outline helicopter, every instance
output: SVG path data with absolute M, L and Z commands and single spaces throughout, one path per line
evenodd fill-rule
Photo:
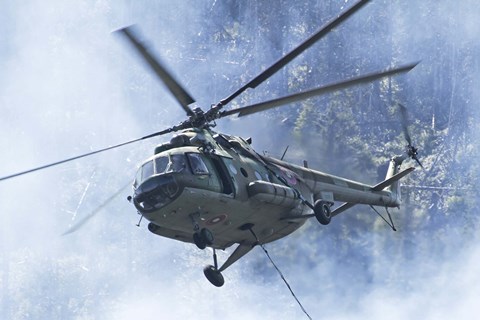
M 149 221 L 148 230 L 156 235 L 196 245 L 201 250 L 210 247 L 213 251 L 213 264 L 204 268 L 203 272 L 208 281 L 218 288 L 226 283 L 222 273 L 258 245 L 269 243 L 290 235 L 304 225 L 307 220 L 314 218 L 322 225 L 328 225 L 333 217 L 359 204 L 384 207 L 395 230 L 388 208 L 395 208 L 401 205 L 399 180 L 415 170 L 411 167 L 401 170 L 401 164 L 410 157 L 422 166 L 417 157 L 419 151 L 413 146 L 407 127 L 406 107 L 399 104 L 403 131 L 408 144 L 405 153 L 391 158 L 385 180 L 373 186 L 314 170 L 305 162 L 302 166 L 256 152 L 251 145 L 253 140 L 214 131 L 216 120 L 231 116 L 242 117 L 345 88 L 405 73 L 413 69 L 417 62 L 373 72 L 318 87 L 314 89 L 259 103 L 227 110 L 224 107 L 248 89 L 254 89 L 366 5 L 370 0 L 360 0 L 328 22 L 312 35 L 250 81 L 225 98 L 214 104 L 206 111 L 194 105 L 195 100 L 167 70 L 160 61 L 140 39 L 135 27 L 130 26 L 115 31 L 127 41 L 167 88 L 187 115 L 187 119 L 178 124 L 146 136 L 0 178 L 1 181 L 48 168 L 140 141 L 176 132 L 170 141 L 156 146 L 152 155 L 142 162 L 137 171 L 133 182 L 132 193 L 127 199 L 132 204 L 139 215 Z M 235 249 L 222 265 L 218 264 L 216 250 L 224 250 L 235 245 Z

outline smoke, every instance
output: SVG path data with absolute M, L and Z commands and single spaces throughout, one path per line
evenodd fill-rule
M 0 3 L 0 30 L 4 36 L 0 43 L 0 78 L 1 176 L 139 137 L 178 122 L 183 116 L 170 95 L 121 40 L 110 33 L 115 29 L 137 23 L 145 38 L 204 109 L 229 94 L 302 40 L 305 29 L 308 34 L 350 2 L 334 1 L 327 7 L 309 1 L 292 4 L 282 1 L 278 11 L 270 10 L 271 2 L 243 3 L 208 1 L 203 3 L 156 1 L 148 2 L 86 0 L 74 2 L 51 1 L 47 4 L 30 1 Z M 193 246 L 155 236 L 146 230 L 146 223 L 136 229 L 137 215 L 125 198 L 130 192 L 126 190 L 83 228 L 72 235 L 60 236 L 70 225 L 93 210 L 133 177 L 137 163 L 151 154 L 153 146 L 167 137 L 124 148 L 0 183 L 0 317 L 11 319 L 37 318 L 174 319 L 218 317 L 228 319 L 296 319 L 304 316 L 260 249 L 256 248 L 246 257 L 225 272 L 226 285 L 218 290 L 204 279 L 201 268 L 211 262 L 211 252 L 198 250 Z M 408 227 L 411 214 L 404 209 L 396 216 L 400 223 L 399 232 L 393 233 L 371 219 L 371 233 L 341 227 L 350 222 L 347 215 L 338 217 L 327 229 L 310 222 L 299 233 L 267 246 L 301 301 L 313 317 L 336 319 L 474 318 L 480 293 L 480 277 L 476 271 L 480 261 L 480 247 L 453 224 L 442 226 L 445 235 L 440 239 L 428 239 L 427 226 Z M 435 8 L 416 3 L 407 11 L 401 2 L 372 1 L 355 19 L 364 19 L 367 26 L 372 12 L 381 13 L 384 5 L 389 8 L 382 19 L 390 25 L 378 35 L 396 34 L 393 45 L 404 48 L 402 55 L 393 57 L 388 46 L 372 34 L 350 29 L 348 23 L 331 35 L 335 39 L 361 36 L 367 43 L 363 46 L 345 41 L 338 59 L 345 69 L 326 75 L 307 74 L 305 82 L 315 85 L 333 80 L 367 57 L 373 70 L 392 59 L 400 61 L 423 58 L 421 67 L 410 75 L 416 84 L 428 79 L 429 66 L 440 51 L 421 44 L 437 34 L 462 49 L 456 54 L 469 56 L 473 71 L 478 71 L 478 47 L 469 47 L 478 32 L 478 10 L 473 2 L 443 1 Z M 279 156 L 285 147 L 276 140 L 281 134 L 268 115 L 221 122 L 218 130 L 253 137 L 256 150 L 266 149 Z M 270 81 L 240 97 L 241 103 L 250 103 L 280 95 L 288 89 L 288 72 L 280 71 Z M 322 62 L 321 49 L 327 45 L 323 41 L 293 63 Z M 478 102 L 478 78 L 472 77 L 470 106 Z M 411 12 L 411 16 L 395 15 L 396 9 Z M 219 260 L 224 261 L 230 252 L 219 252 Z M 326 72 L 338 66 L 322 66 Z M 315 19 L 302 15 L 308 10 Z M 415 88 L 404 95 L 416 95 Z M 312 151 L 303 151 L 307 159 Z M 372 45 L 377 56 L 371 57 Z

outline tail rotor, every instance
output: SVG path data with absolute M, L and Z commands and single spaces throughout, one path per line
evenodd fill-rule
M 406 151 L 408 157 L 416 161 L 421 168 L 424 169 L 423 165 L 422 164 L 418 158 L 418 148 L 417 148 L 412 145 L 412 141 L 408 128 L 408 116 L 406 107 L 399 103 L 397 104 L 399 108 L 402 128 L 405 138 L 407 142 Z

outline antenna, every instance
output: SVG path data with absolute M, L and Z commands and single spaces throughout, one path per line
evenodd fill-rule
M 281 160 L 283 160 L 289 148 L 289 146 L 288 144 L 284 152 L 283 153 L 282 158 L 281 156 Z

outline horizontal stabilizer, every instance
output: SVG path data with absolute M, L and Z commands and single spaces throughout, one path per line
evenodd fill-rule
M 372 191 L 380 191 L 384 189 L 405 176 L 410 173 L 415 169 L 414 167 L 410 167 L 396 174 L 380 183 L 376 185 L 371 188 Z
M 344 203 L 335 209 L 331 212 L 331 216 L 333 217 L 352 207 L 356 204 L 354 203 Z
M 331 212 L 331 216 L 333 217 L 354 206 L 357 203 L 344 203 L 332 211 Z M 302 219 L 306 219 L 310 218 L 315 217 L 315 214 L 313 212 L 312 214 L 308 214 L 297 216 L 288 216 L 282 219 L 283 220 L 289 220 Z

